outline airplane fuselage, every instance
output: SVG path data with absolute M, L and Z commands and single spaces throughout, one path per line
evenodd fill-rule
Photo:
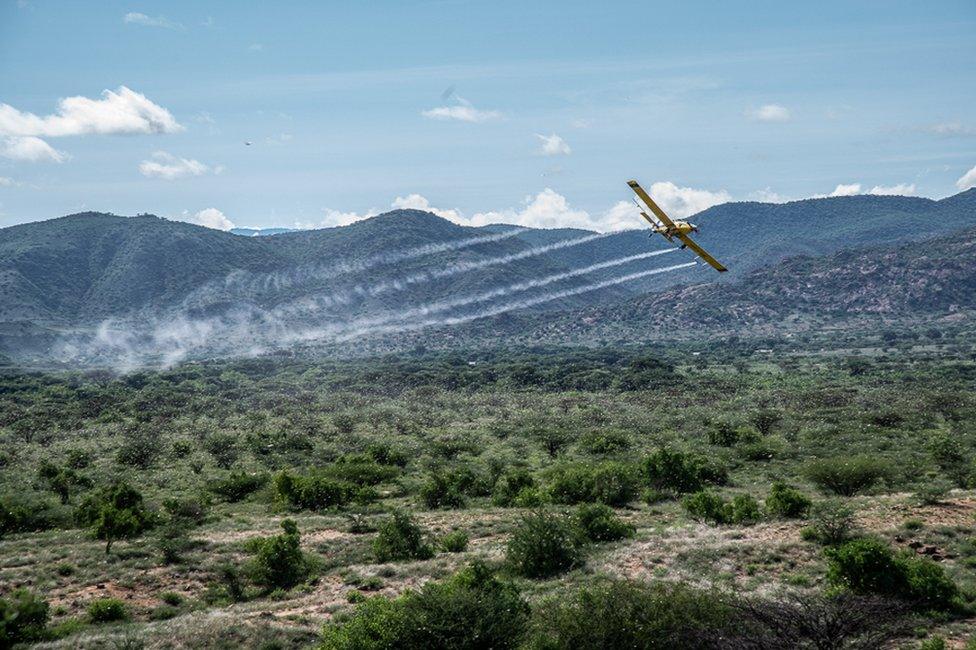
M 682 234 L 696 233 L 700 231 L 696 225 L 685 221 L 675 221 L 672 227 L 663 224 L 653 228 L 654 232 L 662 235 L 670 241 L 673 237 Z

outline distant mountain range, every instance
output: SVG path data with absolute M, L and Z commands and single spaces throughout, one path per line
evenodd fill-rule
M 272 228 L 233 228 L 229 230 L 230 233 L 236 235 L 249 237 L 264 236 L 269 236 L 287 233 L 296 231 L 296 229 L 271 227 Z
M 733 270 L 722 279 L 703 268 L 684 269 L 615 284 L 613 279 L 692 260 L 687 250 L 656 257 L 638 257 L 667 246 L 640 230 L 602 236 L 582 230 L 517 229 L 510 226 L 462 227 L 426 212 L 400 209 L 345 227 L 258 236 L 241 236 L 146 215 L 130 218 L 92 212 L 0 229 L 0 352 L 19 360 L 80 353 L 86 337 L 101 339 L 101 350 L 118 348 L 119 326 L 132 338 L 123 348 L 160 345 L 185 337 L 205 340 L 190 347 L 202 353 L 211 345 L 234 338 L 266 338 L 269 344 L 314 340 L 316 335 L 353 337 L 377 324 L 394 331 L 399 323 L 424 323 L 434 311 L 444 322 L 525 302 L 535 311 L 578 312 L 591 326 L 576 333 L 622 331 L 638 314 L 643 332 L 653 327 L 693 327 L 704 322 L 732 323 L 750 312 L 774 320 L 790 309 L 820 311 L 835 303 L 846 312 L 883 301 L 892 259 L 878 257 L 871 273 L 858 266 L 861 253 L 842 252 L 824 261 L 812 258 L 850 250 L 923 240 L 976 226 L 976 189 L 938 201 L 908 197 L 859 196 L 807 200 L 783 204 L 731 203 L 711 208 L 691 218 L 702 227 L 701 243 Z M 507 318 L 543 338 L 573 330 L 556 316 Z M 925 257 L 912 257 L 911 246 L 886 252 L 922 271 Z M 490 333 L 495 319 L 462 326 L 458 331 Z M 941 272 L 933 267 L 915 284 L 938 280 Z M 832 264 L 842 276 L 818 270 L 821 263 Z M 831 303 L 834 290 L 851 300 Z M 233 352 L 233 346 L 222 345 L 215 353 Z M 606 284 L 598 291 L 584 291 L 593 284 Z M 173 346 L 186 353 L 185 340 Z

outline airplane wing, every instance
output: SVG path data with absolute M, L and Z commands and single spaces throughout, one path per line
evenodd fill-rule
M 674 223 L 664 212 L 651 198 L 645 190 L 640 186 L 636 180 L 631 180 L 627 183 L 637 195 L 651 210 L 662 223 L 669 228 L 674 227 Z
M 728 269 L 719 262 L 685 234 L 679 233 L 677 236 L 683 243 L 685 245 L 693 251 L 707 263 L 718 271 L 721 272 L 726 272 Z

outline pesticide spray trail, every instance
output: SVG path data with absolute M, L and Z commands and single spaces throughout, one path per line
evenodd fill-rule
M 697 266 L 695 261 L 665 267 L 637 272 L 591 284 L 555 292 L 536 297 L 508 303 L 466 315 L 411 323 L 407 322 L 376 327 L 364 327 L 336 338 L 337 342 L 347 341 L 361 336 L 388 333 L 398 333 L 436 326 L 447 326 L 460 324 L 483 318 L 489 317 L 515 310 L 523 309 L 548 302 L 589 292 L 659 274 Z M 317 338 L 318 336 L 312 336 L 308 338 Z M 319 330 L 318 335 L 323 333 Z
M 307 296 L 289 305 L 279 306 L 279 313 L 289 313 L 292 317 L 301 313 L 315 312 L 335 306 L 349 304 L 354 298 L 372 297 L 393 291 L 401 291 L 412 285 L 419 284 L 468 272 L 522 260 L 554 251 L 580 245 L 612 235 L 617 233 L 597 233 L 581 237 L 562 240 L 500 257 L 455 263 L 439 269 L 418 272 L 401 278 L 374 284 L 358 285 L 349 289 L 332 291 L 325 295 Z
M 460 250 L 483 244 L 497 242 L 514 237 L 525 231 L 525 228 L 515 228 L 501 232 L 459 240 L 428 244 L 403 251 L 377 254 L 356 261 L 296 268 L 288 270 L 257 273 L 242 270 L 231 272 L 221 280 L 209 282 L 195 290 L 182 301 L 182 308 L 187 309 L 203 305 L 208 301 L 241 298 L 253 298 L 317 280 L 330 280 L 339 276 L 366 271 L 377 266 L 394 264 L 409 260 L 445 252 Z M 365 293 L 365 288 L 357 287 L 344 294 L 327 297 L 323 296 L 319 299 L 328 305 L 345 304 L 355 295 Z
M 535 247 L 521 252 L 490 259 L 456 263 L 441 269 L 420 272 L 410 276 L 375 285 L 365 289 L 369 295 L 374 296 L 392 290 L 400 290 L 408 285 L 448 277 L 462 273 L 517 261 L 540 255 L 557 250 L 576 246 L 610 236 L 617 233 L 597 233 L 573 239 L 561 240 L 553 243 Z
M 346 326 L 347 329 L 360 330 L 365 327 L 370 327 L 451 310 L 456 308 L 504 297 L 512 294 L 546 286 L 553 283 L 605 269 L 677 251 L 675 247 L 615 259 L 536 279 L 526 281 L 468 296 L 433 303 L 385 316 L 358 320 Z

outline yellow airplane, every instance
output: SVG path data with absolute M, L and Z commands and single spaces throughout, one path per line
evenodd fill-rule
M 699 229 L 696 225 L 686 221 L 676 220 L 671 220 L 639 184 L 636 180 L 631 180 L 627 182 L 631 188 L 657 218 L 654 219 L 641 209 L 641 216 L 652 226 L 652 231 L 661 235 L 671 243 L 676 236 L 682 243 L 681 248 L 689 248 L 708 264 L 720 272 L 725 272 L 729 270 L 703 249 L 688 236 L 691 232 L 699 233 Z

